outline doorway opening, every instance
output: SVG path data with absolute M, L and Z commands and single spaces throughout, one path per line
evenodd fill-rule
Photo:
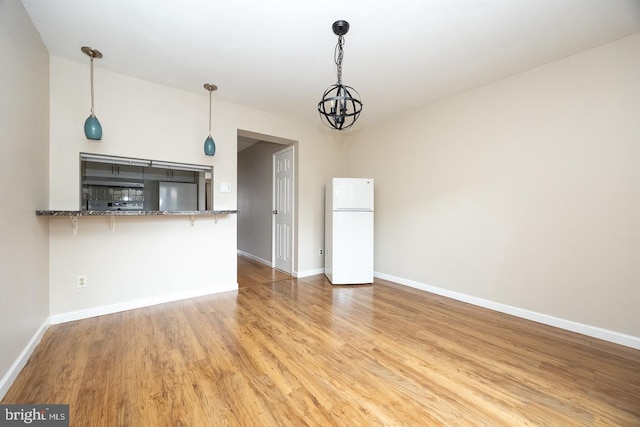
M 237 166 L 237 187 L 238 207 L 237 246 L 238 254 L 295 276 L 297 255 L 296 235 L 297 231 L 297 141 L 238 129 L 237 138 L 238 151 Z

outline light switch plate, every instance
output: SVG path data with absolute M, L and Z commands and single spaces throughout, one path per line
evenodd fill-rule
M 224 193 L 228 193 L 231 192 L 231 184 L 227 183 L 221 183 L 220 186 L 220 192 Z

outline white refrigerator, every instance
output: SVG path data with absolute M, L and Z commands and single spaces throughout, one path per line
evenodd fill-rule
M 166 182 L 159 182 L 159 211 L 196 211 L 198 199 L 197 196 L 197 185 L 192 183 Z
M 374 241 L 374 180 L 362 178 L 333 178 L 326 184 L 325 205 L 325 274 L 331 283 L 335 285 L 362 284 L 373 283 Z

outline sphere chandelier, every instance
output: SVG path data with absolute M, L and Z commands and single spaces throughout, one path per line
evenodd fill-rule
M 333 31 L 338 37 L 338 42 L 335 49 L 334 58 L 337 68 L 337 83 L 326 89 L 317 107 L 322 121 L 326 125 L 339 131 L 348 129 L 353 126 L 360 114 L 363 106 L 358 93 L 354 88 L 342 84 L 342 63 L 344 52 L 343 48 L 344 44 L 344 35 L 349 31 L 349 23 L 343 20 L 335 21 L 332 27 Z

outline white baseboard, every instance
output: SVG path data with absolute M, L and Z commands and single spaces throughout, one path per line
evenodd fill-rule
M 374 272 L 374 276 L 383 279 L 457 300 L 529 320 L 611 342 L 640 350 L 640 337 L 633 336 L 552 316 L 500 303 L 429 285 L 419 282 L 390 275 L 378 272 Z
M 40 342 L 44 334 L 51 323 L 49 318 L 47 318 L 30 340 L 26 346 L 4 376 L 0 381 L 0 401 L 4 397 L 22 369 L 26 364 L 35 349 Z
M 324 274 L 325 270 L 324 268 L 319 268 L 321 269 L 308 270 L 300 272 L 294 272 L 293 276 L 298 278 L 302 278 L 320 274 Z
M 256 261 L 265 265 L 271 268 L 273 268 L 273 266 L 271 262 L 244 251 L 240 250 L 236 250 L 238 254 Z
M 204 288 L 181 292 L 158 296 L 119 303 L 59 314 L 51 315 L 51 324 L 57 324 L 109 314 L 170 302 L 191 298 L 234 290 L 238 290 L 238 284 L 236 283 L 221 287 L 213 288 Z

